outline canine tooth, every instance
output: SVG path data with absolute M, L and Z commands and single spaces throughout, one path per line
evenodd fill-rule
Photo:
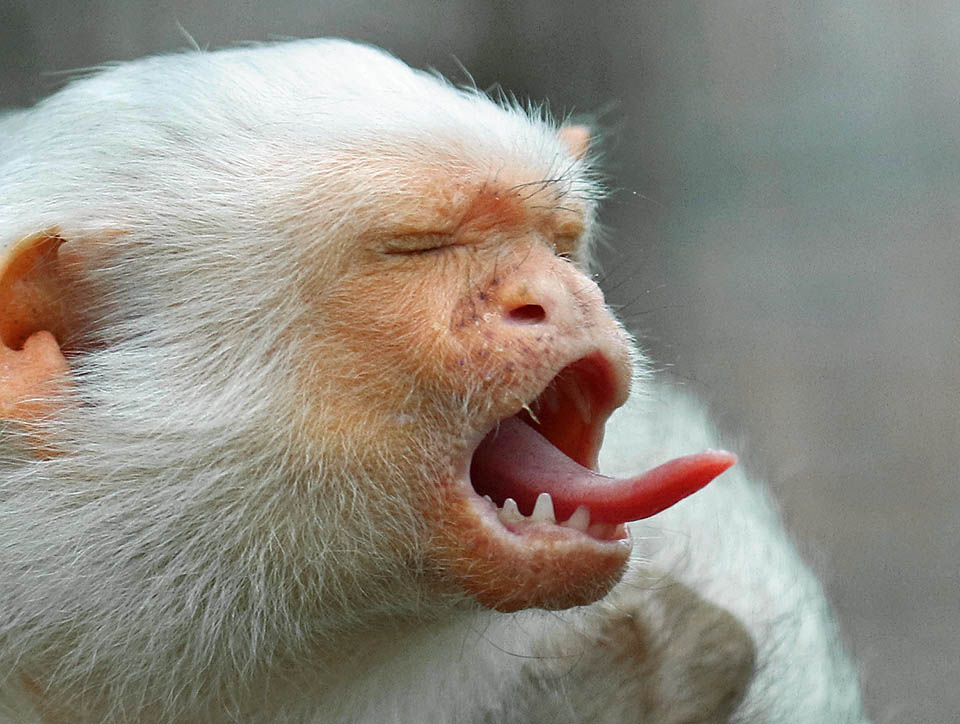
M 483 499 L 487 501 L 489 503 L 495 505 L 493 499 L 488 495 L 482 495 Z
M 537 498 L 531 519 L 535 521 L 542 522 L 556 523 L 552 499 L 549 493 L 543 492 Z
M 524 516 L 520 512 L 514 499 L 510 498 L 506 498 L 502 508 L 498 512 L 500 519 L 505 522 L 512 523 L 516 523 L 524 520 Z
M 523 404 L 522 409 L 526 411 L 530 417 L 535 423 L 540 424 L 540 421 L 536 415 L 528 404 Z
M 576 529 L 584 533 L 588 530 L 590 523 L 590 513 L 588 508 L 584 505 L 579 505 L 567 521 L 561 525 Z

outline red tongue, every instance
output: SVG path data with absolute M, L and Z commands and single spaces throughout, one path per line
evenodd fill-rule
M 597 474 L 572 460 L 529 425 L 516 418 L 510 418 L 501 422 L 498 428 L 484 439 L 473 456 L 471 476 L 475 489 L 482 494 L 488 494 L 500 505 L 508 497 L 515 499 L 521 510 L 529 514 L 540 492 L 548 492 L 552 497 L 557 521 L 566 521 L 580 504 L 589 507 L 591 522 L 619 524 L 652 516 L 700 489 L 736 462 L 736 455 L 723 451 L 709 451 L 672 460 L 637 477 L 616 479 Z

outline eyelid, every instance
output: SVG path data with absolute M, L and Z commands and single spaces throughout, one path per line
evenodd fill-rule
M 580 258 L 584 242 L 580 235 L 557 234 L 553 240 L 553 248 L 557 256 L 575 261 Z
M 443 249 L 451 246 L 455 243 L 451 234 L 440 232 L 426 232 L 424 233 L 406 234 L 389 237 L 385 242 L 382 249 L 383 253 L 388 255 L 426 253 Z

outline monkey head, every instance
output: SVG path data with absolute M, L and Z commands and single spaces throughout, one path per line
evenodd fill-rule
M 23 534 L 5 568 L 5 603 L 28 629 L 37 581 L 47 575 L 45 640 L 102 636 L 109 616 L 128 646 L 158 647 L 162 625 L 181 650 L 209 650 L 210 636 L 236 651 L 239 632 L 301 647 L 303 631 L 331 631 L 385 612 L 409 615 L 434 598 L 472 600 L 499 610 L 569 607 L 597 600 L 619 579 L 630 553 L 624 522 L 651 515 L 705 484 L 733 462 L 732 455 L 710 452 L 677 460 L 632 479 L 612 480 L 594 472 L 606 417 L 627 398 L 639 356 L 589 273 L 599 187 L 586 131 L 414 71 L 379 51 L 336 41 L 307 42 L 146 59 L 77 81 L 44 103 L 6 121 L 19 147 L 0 145 L 0 230 L 3 249 L 0 319 L 4 470 L 0 474 L 4 542 Z M 217 619 L 203 641 L 177 622 L 193 617 Z

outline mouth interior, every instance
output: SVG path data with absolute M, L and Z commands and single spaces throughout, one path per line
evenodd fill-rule
M 597 474 L 595 469 L 605 421 L 614 407 L 615 387 L 612 374 L 602 358 L 586 357 L 564 368 L 538 397 L 518 413 L 503 420 L 482 441 L 471 459 L 470 478 L 475 491 L 497 507 L 500 520 L 512 530 L 526 521 L 556 523 L 579 530 L 595 538 L 607 539 L 621 537 L 617 525 L 654 515 L 707 484 L 736 461 L 735 455 L 721 451 L 711 451 L 676 459 L 633 478 L 614 479 Z
M 550 482 L 560 474 L 589 472 L 595 469 L 605 421 L 614 407 L 614 384 L 611 372 L 601 357 L 584 357 L 569 365 L 553 378 L 541 394 L 516 414 L 503 420 L 488 434 L 475 453 L 471 462 L 471 481 L 478 495 L 489 497 L 500 509 L 511 498 L 523 516 L 532 515 L 539 492 L 550 492 Z M 547 485 L 542 491 L 533 491 L 531 484 Z M 533 482 L 528 475 L 538 472 Z
M 501 522 L 514 532 L 521 532 L 529 522 L 552 523 L 562 520 L 565 527 L 575 528 L 598 539 L 620 539 L 625 534 L 621 526 L 591 523 L 589 511 L 576 500 L 561 496 L 553 500 L 559 489 L 557 483 L 564 480 L 600 477 L 593 473 L 602 440 L 604 422 L 614 408 L 615 387 L 612 372 L 600 356 L 583 358 L 564 368 L 537 397 L 514 415 L 499 422 L 478 447 L 471 461 L 470 478 L 476 492 L 495 505 Z
M 530 426 L 566 456 L 583 467 L 595 469 L 602 440 L 603 425 L 613 408 L 614 384 L 609 370 L 599 358 L 587 357 L 573 363 L 562 370 L 539 396 L 517 414 L 516 418 Z

